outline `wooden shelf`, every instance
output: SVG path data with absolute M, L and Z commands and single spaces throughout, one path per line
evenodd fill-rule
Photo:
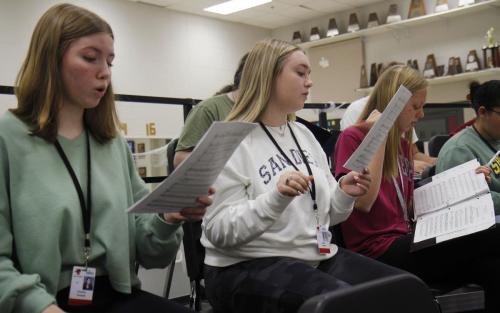
M 483 77 L 492 76 L 500 77 L 500 68 L 491 68 L 489 69 L 472 72 L 467 72 L 459 74 L 448 76 L 444 76 L 427 79 L 429 86 L 456 82 L 469 80 L 470 81 Z M 367 88 L 360 88 L 356 89 L 357 92 L 368 93 L 374 88 L 372 86 Z
M 389 24 L 385 24 L 371 28 L 367 28 L 351 33 L 345 33 L 332 37 L 325 38 L 313 41 L 305 42 L 299 44 L 300 48 L 307 49 L 313 47 L 346 40 L 378 34 L 395 30 L 407 28 L 429 23 L 445 19 L 452 18 L 466 14 L 483 11 L 493 7 L 498 8 L 500 7 L 500 0 L 488 0 L 482 2 L 452 9 L 443 12 L 430 14 L 414 18 L 402 20 L 402 21 Z

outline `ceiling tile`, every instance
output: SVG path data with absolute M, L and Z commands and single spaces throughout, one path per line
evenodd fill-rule
M 335 2 L 352 7 L 359 7 L 368 5 L 380 2 L 382 1 L 376 0 L 335 0 Z
M 140 2 L 148 4 L 152 4 L 154 5 L 161 6 L 165 7 L 173 4 L 181 2 L 183 0 L 136 0 L 136 2 Z
M 310 0 L 273 0 L 273 2 L 287 4 L 297 6 L 309 1 Z
M 341 11 L 352 9 L 352 6 L 329 0 L 311 0 L 307 1 L 303 1 L 302 7 L 306 7 L 316 11 L 318 11 L 322 13 L 330 12 Z
M 222 20 L 231 21 L 252 25 L 273 29 L 294 24 L 301 21 L 305 21 L 336 12 L 350 10 L 358 7 L 380 2 L 380 0 L 274 0 L 270 3 L 265 4 L 243 11 L 232 14 L 226 16 L 204 11 L 203 9 L 210 6 L 224 2 L 226 0 L 127 0 L 134 2 L 140 1 L 150 3 L 154 5 L 165 6 L 166 8 L 192 14 L 200 15 Z
M 280 12 L 280 16 L 281 15 L 288 17 L 298 18 L 301 20 L 311 19 L 317 16 L 325 14 L 325 12 L 319 12 L 311 9 L 307 9 L 302 7 L 294 6 Z
M 195 14 L 199 14 L 204 13 L 203 9 L 204 7 L 198 3 L 194 3 L 190 1 L 180 1 L 182 2 L 175 3 L 166 7 L 169 9 L 178 10 L 186 12 Z

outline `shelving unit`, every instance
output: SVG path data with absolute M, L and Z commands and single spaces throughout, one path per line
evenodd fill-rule
M 493 8 L 498 9 L 500 8 L 500 0 L 488 0 L 478 3 L 472 4 L 467 6 L 455 8 L 450 10 L 438 13 L 434 13 L 389 24 L 385 24 L 371 28 L 367 28 L 351 33 L 346 33 L 331 37 L 321 39 L 314 41 L 304 42 L 299 44 L 300 48 L 307 49 L 313 47 L 346 40 L 373 35 L 390 31 L 403 29 L 444 19 L 454 18 L 463 15 L 486 10 Z
M 484 77 L 493 76 L 500 77 L 500 68 L 489 68 L 491 69 L 480 70 L 482 71 L 469 72 L 448 76 L 444 76 L 428 79 L 428 85 L 436 85 L 461 81 L 465 81 L 469 80 L 470 81 Z M 374 88 L 372 86 L 368 88 L 360 88 L 356 89 L 357 92 L 368 93 Z

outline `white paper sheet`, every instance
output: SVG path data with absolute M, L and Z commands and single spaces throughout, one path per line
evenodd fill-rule
M 417 218 L 421 215 L 439 210 L 453 205 L 464 200 L 489 191 L 489 188 L 483 174 L 476 174 L 475 171 L 480 165 L 476 159 L 472 160 L 433 176 L 431 182 L 419 188 L 415 189 L 414 194 L 414 208 Z
M 241 122 L 214 122 L 187 159 L 182 162 L 179 167 L 152 192 L 143 198 L 128 209 L 128 212 L 142 213 L 179 212 L 182 208 L 198 206 L 196 198 L 201 195 L 206 195 L 210 186 L 212 185 L 230 157 L 241 142 L 258 124 Z
M 490 192 L 457 204 L 452 207 L 443 209 L 423 216 L 418 218 L 415 230 L 414 243 L 428 239 L 435 238 L 437 243 L 447 240 L 470 234 L 490 227 L 495 224 L 495 219 L 494 206 Z
M 362 142 L 343 166 L 348 169 L 360 172 L 367 167 L 373 156 L 379 147 L 383 142 L 394 123 L 412 95 L 410 91 L 405 86 L 401 85 L 376 123 L 372 127 Z
M 476 174 L 475 171 L 481 164 L 474 159 L 435 175 L 431 182 L 415 190 L 414 195 L 414 205 L 417 218 L 414 239 L 415 243 L 428 239 L 435 238 L 436 243 L 474 233 L 488 228 L 496 223 L 493 201 L 483 174 Z

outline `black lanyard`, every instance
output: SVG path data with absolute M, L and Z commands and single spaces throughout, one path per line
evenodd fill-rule
M 284 158 L 293 166 L 295 170 L 301 172 L 298 168 L 284 152 L 266 127 L 262 122 L 259 122 L 260 125 L 275 146 Z M 312 176 L 312 171 L 308 162 L 289 124 L 287 123 L 289 129 L 293 139 L 297 147 L 306 166 L 309 176 Z M 310 194 L 313 201 L 313 210 L 317 215 L 316 192 L 314 178 L 311 182 L 311 189 Z
M 84 197 L 83 191 L 74 171 L 63 149 L 58 140 L 55 141 L 55 146 L 71 177 L 78 195 L 83 219 L 83 225 L 85 234 L 84 243 L 84 248 L 85 266 L 87 266 L 90 252 L 90 237 L 91 215 L 91 161 L 90 150 L 89 135 L 87 129 L 85 132 L 86 136 L 87 156 L 87 202 L 85 202 Z
M 491 151 L 495 154 L 497 153 L 497 150 L 482 136 L 475 127 L 473 124 L 472 127 L 478 135 L 483 142 L 489 147 Z

